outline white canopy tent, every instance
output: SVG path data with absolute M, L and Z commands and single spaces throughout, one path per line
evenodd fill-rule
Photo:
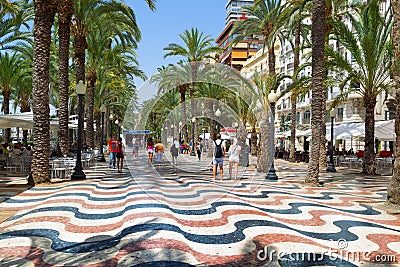
M 347 140 L 358 137 L 365 137 L 365 122 L 358 122 L 356 123 L 350 123 L 334 124 L 334 139 L 342 139 Z M 395 137 L 394 120 L 389 120 L 385 121 L 375 121 L 375 137 L 383 141 L 394 141 Z M 306 130 L 296 130 L 296 137 L 307 136 L 305 137 L 311 136 L 311 129 Z M 331 134 L 331 126 L 327 124 L 326 129 L 326 136 L 327 140 L 331 139 L 330 132 Z M 289 138 L 291 133 L 290 130 L 279 134 Z
M 4 129 L 9 128 L 13 128 L 18 127 L 24 129 L 29 129 L 33 128 L 33 112 L 23 112 L 25 113 L 13 114 L 1 115 L 0 118 L 0 128 Z M 50 129 L 53 130 L 59 130 L 59 126 L 58 121 L 54 121 L 50 120 Z

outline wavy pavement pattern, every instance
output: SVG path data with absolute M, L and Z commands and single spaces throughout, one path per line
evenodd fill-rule
M 260 266 L 272 261 L 281 266 L 297 266 L 306 260 L 309 264 L 351 266 L 359 266 L 358 260 L 372 262 L 378 256 L 387 255 L 385 264 L 400 264 L 400 216 L 386 213 L 370 207 L 363 203 L 383 201 L 385 197 L 382 190 L 387 182 L 381 178 L 372 184 L 345 181 L 319 188 L 308 188 L 300 186 L 301 172 L 294 178 L 291 173 L 282 173 L 280 177 L 291 177 L 275 183 L 263 183 L 257 179 L 245 179 L 238 183 L 227 181 L 213 183 L 206 177 L 210 175 L 206 171 L 202 177 L 176 173 L 167 166 L 163 166 L 167 175 L 161 178 L 138 162 L 135 169 L 130 175 L 92 179 L 82 182 L 75 182 L 67 185 L 42 188 L 33 188 L 0 204 L 2 210 L 18 210 L 20 211 L 0 225 L 0 266 L 20 266 L 31 263 L 35 266 L 192 266 L 205 265 L 238 266 Z M 368 253 L 368 259 L 348 259 L 347 254 Z M 325 253 L 336 249 L 340 254 L 336 260 Z M 265 246 L 270 251 L 284 252 L 280 254 L 272 254 L 262 257 Z M 317 258 L 302 259 L 307 251 Z M 345 246 L 337 247 L 344 242 Z

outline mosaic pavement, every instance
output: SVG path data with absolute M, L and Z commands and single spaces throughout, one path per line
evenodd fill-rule
M 0 224 L 0 266 L 239 266 L 378 266 L 400 266 L 400 216 L 371 207 L 385 200 L 388 177 L 356 177 L 347 173 L 323 174 L 324 187 L 304 187 L 301 183 L 305 176 L 305 165 L 277 161 L 279 182 L 264 182 L 262 176 L 255 174 L 253 168 L 241 169 L 241 181 L 228 180 L 226 175 L 223 181 L 212 181 L 207 159 L 197 162 L 186 156 L 180 158 L 177 169 L 166 162 L 162 166 L 148 167 L 145 158 L 127 159 L 130 169 L 119 175 L 105 166 L 97 168 L 99 176 L 90 176 L 88 180 L 32 188 L 9 198 L 0 204 L 1 211 L 17 211 Z

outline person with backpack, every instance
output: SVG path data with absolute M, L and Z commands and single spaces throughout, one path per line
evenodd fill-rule
M 116 170 L 116 158 L 118 150 L 118 142 L 115 137 L 116 136 L 111 136 L 111 137 L 108 142 L 110 155 L 109 167 L 110 169 L 112 165 L 114 170 L 115 168 Z
M 122 140 L 121 136 L 118 141 L 117 156 L 116 154 L 117 162 L 117 168 L 119 173 L 122 173 L 123 164 L 125 151 L 125 147 L 122 141 Z
M 225 146 L 222 140 L 221 139 L 221 135 L 219 134 L 216 135 L 216 140 L 213 141 L 214 148 L 213 159 L 213 180 L 216 180 L 217 169 L 218 165 L 220 169 L 220 179 L 223 180 L 223 160 L 225 156 Z

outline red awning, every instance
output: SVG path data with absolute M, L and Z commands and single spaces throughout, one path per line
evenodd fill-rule
M 219 130 L 221 131 L 219 132 L 224 132 L 222 133 L 227 132 L 233 133 L 237 131 L 236 130 L 235 128 L 223 128 Z

